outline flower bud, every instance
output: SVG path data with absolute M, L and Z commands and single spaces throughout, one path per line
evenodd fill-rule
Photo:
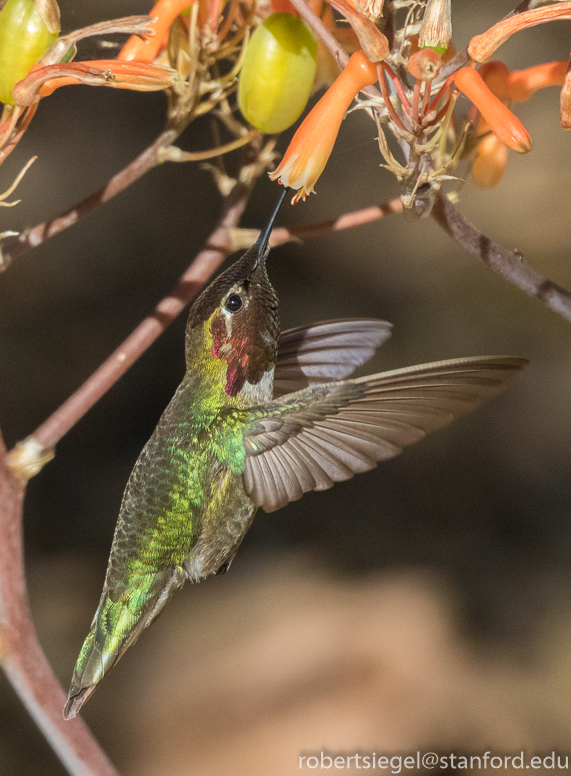
M 475 151 L 471 173 L 474 184 L 481 189 L 490 189 L 495 187 L 500 181 L 504 173 L 509 152 L 507 146 L 502 143 L 495 134 L 491 133 L 480 141 Z

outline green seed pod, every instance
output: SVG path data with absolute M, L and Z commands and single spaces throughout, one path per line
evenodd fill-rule
M 31 68 L 58 37 L 57 33 L 50 33 L 40 15 L 36 9 L 33 0 L 7 0 L 0 13 L 0 101 L 11 105 L 15 104 L 12 94 L 15 84 L 26 76 Z
M 307 104 L 316 72 L 317 44 L 312 34 L 301 18 L 296 18 L 288 13 L 274 13 L 257 28 L 248 44 L 239 80 L 238 101 L 241 112 L 248 121 L 263 133 L 271 134 L 280 132 L 291 126 L 299 117 Z

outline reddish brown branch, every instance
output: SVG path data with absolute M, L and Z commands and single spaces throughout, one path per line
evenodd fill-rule
M 197 294 L 232 249 L 230 230 L 236 226 L 243 212 L 249 196 L 249 188 L 241 184 L 237 184 L 224 201 L 222 213 L 217 226 L 209 238 L 204 248 L 196 257 L 181 278 L 172 293 L 161 301 L 150 316 L 144 319 L 141 323 L 123 343 L 75 393 L 49 418 L 34 433 L 31 438 L 43 448 L 49 448 L 56 444 L 77 422 L 109 389 L 159 336 Z
M 0 435 L 0 662 L 11 684 L 68 771 L 75 776 L 118 776 L 116 771 L 81 718 L 66 723 L 62 716 L 65 695 L 39 644 L 29 609 L 23 557 L 22 518 L 23 487 L 6 465 L 6 451 Z
M 480 260 L 490 269 L 521 290 L 543 302 L 547 307 L 571 322 L 571 293 L 552 281 L 544 277 L 526 264 L 521 255 L 496 244 L 470 224 L 445 196 L 438 194 L 432 211 L 432 215 L 445 232 L 470 254 Z
M 391 214 L 401 213 L 403 209 L 402 201 L 398 197 L 380 206 L 374 206 L 345 214 L 335 219 L 330 219 L 313 224 L 295 227 L 288 229 L 283 227 L 274 229 L 269 243 L 274 246 L 296 239 L 306 239 L 328 232 L 334 232 L 361 225 L 380 219 Z
M 182 131 L 182 129 L 166 129 L 141 155 L 125 168 L 118 173 L 102 188 L 54 219 L 40 224 L 24 231 L 16 237 L 8 239 L 3 243 L 0 258 L 0 268 L 5 269 L 8 264 L 32 248 L 36 247 L 76 223 L 100 204 L 108 201 L 120 193 L 130 185 L 163 161 L 162 152 L 174 142 Z

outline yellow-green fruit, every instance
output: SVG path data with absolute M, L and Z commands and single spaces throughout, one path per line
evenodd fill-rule
M 57 33 L 50 33 L 36 9 L 33 0 L 8 0 L 0 12 L 0 102 L 15 104 L 12 93 L 17 82 L 24 78 L 32 67 L 58 37 Z
M 295 18 L 291 14 L 283 12 L 274 14 L 257 28 L 248 44 L 239 80 L 238 101 L 241 112 L 248 121 L 263 133 L 273 134 L 285 130 L 297 120 L 307 104 L 316 72 L 317 44 L 312 34 L 301 18 Z

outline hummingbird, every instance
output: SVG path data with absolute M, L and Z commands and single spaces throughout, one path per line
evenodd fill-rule
M 270 235 L 281 203 L 288 192 L 286 188 L 259 240 L 201 293 L 190 309 L 185 335 L 186 374 L 129 476 L 120 509 L 101 598 L 88 635 L 78 656 L 63 717 L 73 719 L 107 673 L 184 584 L 227 571 L 259 507 L 271 513 L 310 491 L 324 490 L 399 454 L 406 447 L 472 409 L 499 390 L 528 361 L 513 357 L 478 357 L 441 361 L 353 379 L 348 378 L 391 334 L 391 323 L 374 319 L 330 320 L 280 333 L 277 298 L 266 271 Z

